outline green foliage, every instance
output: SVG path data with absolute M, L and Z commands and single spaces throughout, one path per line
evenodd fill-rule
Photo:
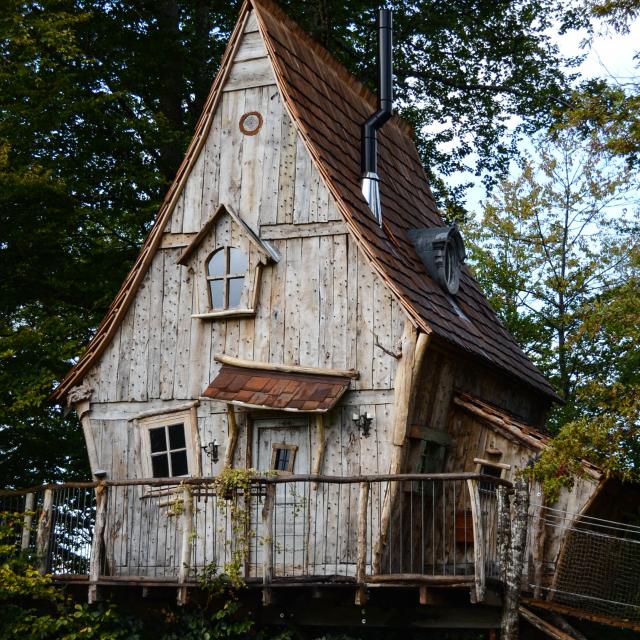
M 16 541 L 21 530 L 21 514 L 6 513 L 0 513 L 0 640 L 17 640 L 27 638 L 34 640 L 116 640 L 120 639 L 135 640 L 139 638 L 140 624 L 133 618 L 119 614 L 114 606 L 92 606 L 76 603 L 54 586 L 50 576 L 42 576 L 31 565 L 28 559 L 19 552 Z
M 231 558 L 222 568 L 222 575 L 215 578 L 210 584 L 214 590 L 228 582 L 234 589 L 240 588 L 244 585 L 243 574 L 244 566 L 248 556 L 251 539 L 255 534 L 250 527 L 250 501 L 245 500 L 245 496 L 249 496 L 251 492 L 251 483 L 256 474 L 256 469 L 243 469 L 225 468 L 212 482 L 219 508 L 227 510 L 230 516 L 231 536 L 227 543 L 231 552 Z M 218 571 L 218 567 L 214 566 L 209 568 L 210 578 Z M 205 578 L 205 586 L 209 579 Z
M 520 174 L 513 180 L 504 181 L 486 204 L 480 224 L 469 226 L 474 271 L 506 327 L 553 383 L 567 404 L 555 420 L 559 426 L 582 411 L 577 406 L 579 392 L 602 364 L 594 351 L 593 337 L 586 324 L 593 315 L 592 305 L 598 297 L 621 286 L 633 270 L 633 249 L 640 237 L 640 215 L 630 211 L 626 217 L 611 214 L 611 208 L 624 205 L 634 182 L 630 169 L 610 161 L 597 150 L 583 144 L 573 132 L 566 131 L 553 138 L 540 138 L 532 159 L 523 162 Z

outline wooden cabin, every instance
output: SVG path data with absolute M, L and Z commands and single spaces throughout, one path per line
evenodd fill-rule
M 503 327 L 463 261 L 464 251 L 458 231 L 447 228 L 436 206 L 408 125 L 395 115 L 378 131 L 379 221 L 363 195 L 360 166 L 361 125 L 376 109 L 376 98 L 269 0 L 246 0 L 188 151 L 137 259 L 88 348 L 53 395 L 76 410 L 82 423 L 92 473 L 109 494 L 99 502 L 95 526 L 101 560 L 91 571 L 92 585 L 138 580 L 150 585 L 177 580 L 184 587 L 212 562 L 221 572 L 238 535 L 204 479 L 220 475 L 224 468 L 254 469 L 266 485 L 243 498 L 254 534 L 243 560 L 246 579 L 323 582 L 339 578 L 365 584 L 397 583 L 471 588 L 475 601 L 484 599 L 486 580 L 500 577 L 496 547 L 496 487 L 513 481 L 545 445 L 544 419 L 557 395 Z M 526 587 L 549 588 L 563 539 L 544 517 L 540 488 L 532 485 Z M 591 468 L 553 508 L 578 515 L 590 504 L 601 476 Z M 186 490 L 183 504 L 174 497 Z

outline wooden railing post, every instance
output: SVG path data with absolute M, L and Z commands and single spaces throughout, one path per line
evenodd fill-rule
M 47 571 L 48 567 L 48 556 L 50 536 L 52 521 L 53 499 L 53 489 L 47 488 L 44 492 L 43 506 L 39 519 L 36 540 L 36 548 L 39 560 L 39 572 L 44 575 Z
M 355 605 L 364 605 L 366 602 L 366 586 L 365 588 L 366 576 L 367 540 L 367 512 L 370 486 L 370 482 L 361 482 L 360 487 L 358 505 L 357 553 L 356 574 L 357 589 L 355 599 Z
M 182 487 L 182 511 L 181 515 L 182 529 L 182 536 L 180 562 L 178 574 L 178 581 L 179 585 L 177 599 L 178 605 L 184 605 L 187 601 L 187 588 L 186 583 L 188 579 L 192 546 L 193 520 L 193 498 L 189 486 Z
M 499 578 L 504 584 L 506 577 L 506 571 L 509 559 L 509 554 L 511 542 L 511 533 L 510 510 L 508 494 L 507 488 L 501 485 L 496 489 L 497 509 L 497 515 L 498 519 L 497 526 L 497 558 L 499 569 Z
M 96 516 L 92 541 L 89 570 L 89 581 L 88 598 L 89 604 L 100 600 L 98 586 L 103 559 L 103 546 L 104 532 L 106 524 L 106 512 L 108 489 L 105 484 L 101 483 L 95 487 L 96 505 Z
M 501 637 L 517 640 L 519 636 L 519 615 L 520 593 L 522 585 L 523 564 L 526 544 L 529 500 L 529 489 L 527 481 L 522 478 L 517 478 L 515 485 L 515 490 L 513 498 L 514 515 L 511 527 L 511 542 L 506 570 L 501 627 Z
M 474 551 L 475 585 L 474 601 L 478 603 L 484 601 L 486 584 L 485 573 L 485 549 L 484 532 L 482 524 L 482 515 L 478 481 L 470 478 L 467 482 L 469 492 L 474 538 L 473 553 Z
M 272 596 L 271 585 L 273 578 L 273 545 L 274 539 L 273 520 L 276 486 L 272 483 L 266 484 L 266 495 L 264 505 L 262 510 L 263 536 L 263 605 L 270 605 L 272 601 Z
M 21 540 L 21 551 L 25 551 L 29 547 L 35 502 L 35 493 L 27 493 L 25 497 L 24 517 Z

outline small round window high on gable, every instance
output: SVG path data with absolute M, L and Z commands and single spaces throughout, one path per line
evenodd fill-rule
M 216 250 L 209 257 L 206 264 L 206 274 L 208 285 L 210 306 L 212 310 L 220 310 L 231 309 L 240 307 L 245 282 L 245 278 L 248 264 L 246 254 L 238 248 L 226 246 Z
M 449 294 L 454 295 L 459 291 L 460 274 L 466 255 L 463 239 L 456 225 L 449 227 L 441 227 L 429 229 L 417 229 L 409 231 L 409 236 L 413 243 L 417 252 L 432 278 Z

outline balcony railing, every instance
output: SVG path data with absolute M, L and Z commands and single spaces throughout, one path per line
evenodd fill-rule
M 0 512 L 22 513 L 22 532 L 18 532 L 19 544 L 46 571 L 61 580 L 88 579 L 90 598 L 95 598 L 97 585 L 142 583 L 149 586 L 176 584 L 180 599 L 186 598 L 186 588 L 197 584 L 203 576 L 234 572 L 248 583 L 262 585 L 266 602 L 274 584 L 349 582 L 358 587 L 356 599 L 363 602 L 366 584 L 393 583 L 470 587 L 477 601 L 483 600 L 487 578 L 499 579 L 496 487 L 510 483 L 487 476 L 463 473 L 455 474 L 418 474 L 339 477 L 290 475 L 252 478 L 244 488 L 234 487 L 218 496 L 214 478 L 153 479 L 50 485 L 32 491 L 0 493 Z

